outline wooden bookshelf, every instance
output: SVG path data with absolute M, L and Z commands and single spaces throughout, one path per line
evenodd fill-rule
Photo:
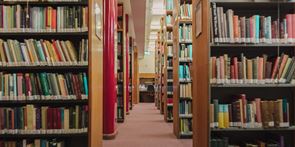
M 161 31 L 159 31 L 157 37 L 155 49 L 156 53 L 155 51 L 155 72 L 156 70 L 155 77 L 155 105 L 157 108 L 157 109 L 161 110 L 161 105 L 162 89 L 161 76 L 162 78 L 161 61 L 162 56 L 161 41 Z
M 119 15 L 118 13 L 117 23 L 117 42 L 116 40 L 117 46 L 117 57 L 116 61 L 117 69 L 117 113 L 117 118 L 116 118 L 118 123 L 122 123 L 125 121 L 126 111 L 125 106 L 126 108 L 125 85 L 125 81 L 126 83 L 125 76 L 125 54 L 126 48 L 125 37 L 126 37 L 125 33 L 125 29 L 124 4 L 122 3 L 118 3 L 118 11 Z
M 267 141 L 271 138 L 277 141 L 283 141 L 285 145 L 294 146 L 294 117 L 291 115 L 294 115 L 294 87 L 293 83 L 287 83 L 241 84 L 210 84 L 210 67 L 210 56 L 222 56 L 223 54 L 227 54 L 231 57 L 239 56 L 242 53 L 252 57 L 261 56 L 265 54 L 269 56 L 279 56 L 283 53 L 290 55 L 290 57 L 294 56 L 294 43 L 280 43 L 276 42 L 266 43 L 212 43 L 213 38 L 211 33 L 215 32 L 211 29 L 212 8 L 213 3 L 216 3 L 216 7 L 224 7 L 223 14 L 229 9 L 233 9 L 235 15 L 249 17 L 254 15 L 267 16 L 271 16 L 273 21 L 277 19 L 283 20 L 286 14 L 290 14 L 294 13 L 294 2 L 280 1 L 267 1 L 237 0 L 202 0 L 201 9 L 197 9 L 200 0 L 193 0 L 193 12 L 202 11 L 202 18 L 198 18 L 195 13 L 193 13 L 193 49 L 197 48 L 193 54 L 193 60 L 194 80 L 197 81 L 193 89 L 193 114 L 194 118 L 193 125 L 193 143 L 194 147 L 205 147 L 212 146 L 212 141 L 221 138 L 228 138 L 230 144 L 243 145 L 240 143 L 244 142 L 244 145 L 249 142 L 256 144 L 257 139 Z M 221 128 L 217 127 L 213 128 L 210 123 L 210 105 L 215 98 L 218 97 L 219 104 L 231 104 L 232 100 L 230 95 L 243 93 L 247 95 L 247 100 L 253 100 L 252 97 L 261 97 L 261 101 L 278 100 L 270 97 L 284 97 L 292 108 L 289 110 L 290 120 L 290 125 L 287 127 L 271 127 L 267 128 L 263 127 L 248 128 L 240 127 Z M 201 34 L 196 37 L 196 22 L 202 20 Z M 247 135 L 247 139 L 242 137 Z M 240 61 L 240 56 L 238 60 Z
M 173 12 L 170 7 L 173 7 L 173 0 L 167 0 L 163 3 L 166 7 L 166 16 L 164 16 L 164 20 L 165 20 L 162 25 L 165 29 L 164 34 L 164 56 L 165 60 L 164 73 L 164 97 L 163 95 L 164 101 L 164 120 L 167 122 L 173 122 L 173 75 L 172 77 L 173 71 L 173 45 L 173 40 L 172 42 L 173 36 L 173 20 L 174 20 L 173 16 Z
M 67 72 L 76 73 L 84 72 L 87 74 L 89 94 L 87 99 L 75 100 L 71 99 L 63 100 L 0 100 L 0 108 L 7 107 L 19 107 L 28 105 L 56 107 L 65 107 L 79 105 L 79 106 L 88 105 L 89 109 L 88 114 L 88 128 L 84 131 L 73 133 L 40 133 L 18 134 L 0 134 L 0 138 L 6 140 L 32 139 L 52 139 L 54 138 L 65 141 L 65 146 L 73 146 L 71 147 L 86 146 L 93 147 L 102 145 L 102 87 L 97 86 L 102 84 L 102 51 L 96 52 L 97 49 L 102 50 L 102 40 L 98 39 L 94 33 L 91 33 L 95 31 L 94 11 L 92 6 L 96 3 L 100 6 L 102 6 L 102 0 L 87 0 L 89 1 L 77 2 L 28 2 L 28 7 L 42 7 L 51 6 L 54 8 L 65 6 L 85 7 L 89 7 L 89 14 L 86 18 L 88 21 L 88 30 L 77 32 L 0 32 L 1 39 L 5 40 L 10 39 L 14 39 L 23 42 L 24 39 L 31 39 L 31 38 L 39 40 L 41 39 L 48 40 L 55 39 L 68 40 L 75 42 L 79 41 L 82 39 L 88 39 L 88 59 L 87 64 L 79 65 L 80 64 L 56 65 L 37 65 L 32 64 L 28 66 L 22 65 L 1 66 L 1 72 L 14 73 L 39 73 L 43 72 L 58 73 L 69 73 Z M 6 2 L 1 1 L 0 5 L 6 5 L 16 6 L 14 5 L 26 6 L 27 2 L 8 1 Z M 73 43 L 75 49 L 79 49 L 79 46 L 75 43 Z M 75 50 L 78 54 L 79 50 Z
M 190 108 L 183 108 L 179 105 L 185 103 L 184 107 L 188 107 L 192 104 L 192 99 L 180 96 L 182 91 L 180 87 L 187 86 L 189 82 L 192 88 L 192 76 L 188 79 L 180 79 L 179 70 L 180 72 L 180 66 L 186 66 L 189 68 L 188 75 L 191 75 L 192 71 L 191 66 L 191 59 L 187 57 L 183 58 L 181 53 L 183 50 L 182 46 L 186 46 L 184 47 L 187 48 L 194 43 L 192 41 L 188 40 L 192 36 L 187 35 L 188 38 L 180 38 L 184 35 L 179 33 L 180 28 L 183 28 L 192 24 L 191 18 L 185 17 L 187 14 L 183 14 L 180 12 L 181 6 L 192 4 L 192 0 L 174 0 L 174 7 L 175 7 L 173 15 L 174 16 L 173 39 L 173 117 L 174 133 L 177 138 L 192 138 L 193 134 L 191 130 L 191 125 L 193 117 L 191 113 Z M 180 113 L 185 109 L 185 115 Z M 189 32 L 184 32 L 185 34 L 187 33 L 189 34 Z M 190 93 L 192 91 L 186 90 Z M 184 70 L 181 71 L 184 72 Z M 194 53 L 194 48 L 193 51 Z
M 132 89 L 133 83 L 132 85 L 133 81 L 132 80 L 134 76 L 134 71 L 133 73 L 134 69 L 134 39 L 131 37 L 129 37 L 129 85 L 128 89 L 129 95 L 129 109 L 132 110 L 133 106 L 133 87 Z

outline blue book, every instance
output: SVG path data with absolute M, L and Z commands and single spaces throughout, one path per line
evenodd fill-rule
M 182 34 L 183 29 L 182 26 L 179 26 L 179 40 L 181 41 L 183 38 L 183 32 Z
M 259 42 L 260 36 L 259 38 L 260 29 L 259 31 L 260 27 L 260 16 L 259 15 L 255 15 L 255 24 L 256 22 L 255 27 L 255 41 L 258 42 Z
M 193 59 L 192 58 L 192 45 L 188 45 L 188 48 L 189 52 L 188 50 L 189 54 L 189 58 Z
M 85 91 L 85 95 L 89 96 L 88 95 L 88 84 L 87 77 L 86 73 L 83 73 L 83 83 Z
M 190 79 L 190 74 L 189 67 L 190 66 L 186 65 L 186 78 L 189 79 Z
M 61 114 L 60 118 L 61 116 L 61 124 L 63 128 L 64 125 L 64 108 L 62 106 L 60 109 Z
M 46 147 L 46 142 L 48 141 L 44 140 L 41 140 L 41 147 Z
M 183 65 L 179 65 L 179 79 L 180 79 L 184 78 L 183 71 L 184 71 L 183 67 L 184 69 Z
M 266 34 L 267 38 L 266 36 L 267 39 L 272 39 L 271 25 L 271 16 L 268 16 L 266 19 L 266 29 L 267 27 L 266 31 L 267 35 Z

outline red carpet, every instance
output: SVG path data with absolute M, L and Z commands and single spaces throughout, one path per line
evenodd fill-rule
M 174 136 L 173 131 L 173 124 L 164 122 L 164 118 L 155 107 L 153 103 L 142 103 L 135 106 L 131 112 L 130 110 L 130 115 L 127 115 L 127 119 L 124 124 L 118 124 L 118 134 L 114 140 L 103 140 L 103 147 L 192 147 L 192 139 L 178 139 Z

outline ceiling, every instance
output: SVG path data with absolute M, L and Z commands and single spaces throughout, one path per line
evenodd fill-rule
M 131 10 L 134 26 L 136 46 L 138 47 L 139 53 L 139 58 L 143 58 L 145 53 L 152 52 L 154 51 L 156 36 L 157 38 L 157 32 L 160 28 L 160 19 L 164 14 L 164 4 L 163 0 L 130 0 L 131 4 Z

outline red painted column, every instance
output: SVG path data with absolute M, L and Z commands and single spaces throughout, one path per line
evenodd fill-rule
M 105 0 L 103 1 L 104 5 L 103 9 L 104 9 L 103 27 L 105 28 L 103 34 L 103 88 L 103 133 L 106 137 L 107 136 L 115 135 L 115 106 L 116 94 L 115 67 L 115 53 L 114 48 L 115 42 L 114 37 L 115 31 L 116 11 L 116 7 L 117 3 L 116 0 Z
M 128 32 L 129 24 L 128 26 L 129 22 L 129 17 L 127 13 L 126 16 L 126 37 L 125 35 L 126 39 L 126 70 L 125 68 L 126 72 L 126 86 L 125 84 L 126 88 L 125 90 L 126 92 L 126 111 L 128 114 L 129 110 L 129 58 L 128 60 L 129 56 L 129 37 Z

